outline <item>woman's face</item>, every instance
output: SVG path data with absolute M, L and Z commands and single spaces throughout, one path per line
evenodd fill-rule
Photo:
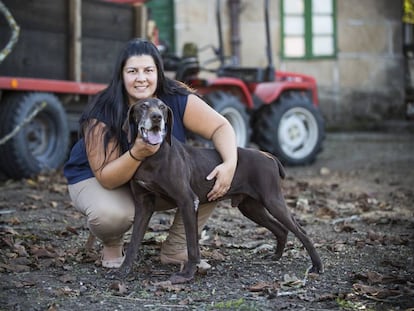
M 123 69 L 123 74 L 124 86 L 128 94 L 129 104 L 133 103 L 140 99 L 151 97 L 154 95 L 157 87 L 157 79 L 158 75 L 157 68 L 155 64 L 154 59 L 149 55 L 141 55 L 139 56 L 132 56 L 127 60 Z

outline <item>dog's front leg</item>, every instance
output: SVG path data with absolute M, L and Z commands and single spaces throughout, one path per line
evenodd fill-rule
M 188 260 L 184 265 L 183 271 L 173 274 L 170 279 L 173 284 L 184 283 L 189 281 L 193 279 L 197 269 L 197 265 L 200 261 L 200 253 L 198 241 L 198 234 L 197 213 L 199 202 L 198 197 L 193 200 L 188 200 L 181 202 L 178 206 L 182 216 L 185 230 L 187 244 Z
M 118 272 L 118 274 L 121 279 L 125 279 L 132 271 L 134 262 L 137 256 L 138 251 L 145 234 L 145 233 L 154 210 L 154 199 L 149 195 L 136 195 L 134 192 L 135 213 L 133 227 L 129 245 L 127 249 L 125 259 L 123 263 Z

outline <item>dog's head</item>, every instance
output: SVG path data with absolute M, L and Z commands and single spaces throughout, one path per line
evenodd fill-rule
M 173 121 L 173 117 L 171 109 L 163 102 L 156 98 L 148 98 L 146 99 L 142 99 L 131 105 L 128 111 L 126 120 L 123 125 L 123 130 L 128 134 L 128 142 L 131 143 L 136 139 L 138 135 L 147 143 L 154 145 L 162 143 L 164 139 L 171 145 L 171 140 Z

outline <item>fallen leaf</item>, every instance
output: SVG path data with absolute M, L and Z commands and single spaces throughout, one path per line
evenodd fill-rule
M 70 226 L 66 226 L 66 230 L 71 233 L 75 235 L 79 235 L 79 233 L 78 233 L 76 228 Z
M 60 288 L 55 291 L 56 295 L 59 296 L 79 296 L 80 293 L 79 290 L 75 290 L 70 288 L 71 287 L 66 286 L 61 288 Z
M 258 281 L 260 282 L 256 283 L 248 288 L 249 291 L 254 292 L 261 292 L 265 290 L 270 289 L 278 290 L 280 287 L 279 283 L 276 282 L 276 283 Z
M 32 247 L 30 251 L 32 255 L 38 258 L 53 258 L 57 255 L 51 252 L 45 248 Z
M 220 237 L 217 233 L 214 237 L 212 244 L 214 246 L 218 248 L 222 246 L 222 242 Z
M 331 173 L 330 169 L 326 167 L 322 167 L 320 170 L 320 175 L 325 176 L 329 175 Z
M 128 292 L 128 288 L 126 284 L 124 282 L 116 281 L 110 285 L 110 289 L 118 294 L 122 295 L 127 293 Z
M 370 284 L 372 284 L 381 283 L 383 279 L 383 276 L 380 274 L 376 272 L 372 271 L 368 271 L 367 273 L 367 277 Z
M 367 282 L 371 285 L 378 284 L 386 284 L 390 283 L 405 284 L 410 281 L 409 280 L 400 276 L 384 275 L 374 271 L 369 271 L 365 273 L 358 273 L 354 274 L 353 278 L 356 280 L 360 280 L 366 282 Z
M 55 303 L 52 303 L 49 307 L 48 305 L 47 311 L 58 311 L 58 308 Z
M 31 199 L 35 200 L 36 201 L 43 201 L 43 196 L 35 194 L 27 194 L 26 196 Z
M 294 275 L 285 274 L 282 282 L 281 283 L 281 287 L 284 288 L 288 287 L 289 288 L 300 288 L 304 286 L 305 285 L 305 281 L 298 278 Z
M 171 281 L 167 280 L 168 281 L 155 282 L 151 284 L 158 288 L 168 292 L 179 292 L 185 289 L 184 285 L 176 284 L 172 284 Z
M 14 282 L 13 281 L 13 285 L 17 288 L 31 287 L 36 285 L 36 282 L 29 280 L 20 280 L 22 281 Z
M 25 265 L 11 265 L 0 263 L 0 268 L 2 268 L 8 271 L 13 272 L 19 273 L 24 272 L 28 272 L 30 271 L 30 267 Z
M 51 191 L 56 193 L 65 194 L 67 193 L 67 185 L 65 184 L 52 184 L 52 186 L 50 188 Z
M 11 227 L 7 226 L 3 226 L 2 228 L 1 226 L 1 231 L 7 234 L 15 235 L 19 235 L 19 233 Z
M 17 225 L 21 224 L 21 222 L 19 218 L 17 217 L 13 217 L 9 219 L 8 222 L 10 225 Z
M 319 218 L 326 219 L 331 219 L 336 217 L 337 213 L 334 209 L 327 207 L 319 207 L 315 212 L 315 216 Z
M 340 241 L 336 242 L 338 243 L 331 244 L 327 246 L 328 249 L 334 252 L 343 252 L 346 248 L 346 246 L 344 242 Z
M 340 232 L 348 232 L 348 233 L 352 232 L 356 232 L 356 229 L 352 226 L 348 224 L 344 223 L 340 223 L 340 224 L 334 226 L 334 231 L 339 233 Z
M 296 202 L 296 209 L 304 213 L 307 213 L 311 211 L 310 204 L 309 205 L 309 200 L 306 198 L 298 198 Z
M 27 179 L 26 181 L 28 185 L 32 186 L 36 186 L 37 184 L 37 182 L 32 179 Z
M 269 234 L 270 231 L 267 228 L 263 227 L 258 227 L 256 228 L 255 229 L 255 233 L 258 235 L 265 235 Z
M 15 265 L 30 266 L 32 263 L 30 259 L 26 257 L 19 257 L 17 258 L 11 259 L 9 262 L 10 265 Z
M 201 252 L 202 257 L 204 258 L 208 258 L 214 260 L 220 261 L 224 261 L 225 260 L 225 256 L 218 250 L 215 249 L 211 251 L 206 249 L 203 249 Z
M 371 230 L 367 233 L 367 238 L 372 241 L 378 241 L 382 243 L 382 242 L 384 239 L 384 235 L 378 233 Z
M 74 276 L 68 274 L 64 275 L 63 274 L 60 278 L 59 276 L 59 280 L 64 283 L 72 283 L 77 280 L 76 279 Z
M 179 301 L 178 305 L 190 305 L 193 301 L 194 300 L 189 297 L 187 297 L 184 299 Z
M 254 253 L 267 253 L 274 250 L 274 245 L 268 244 L 264 244 L 260 245 L 253 250 Z
M 384 288 L 378 286 L 374 286 L 366 285 L 358 283 L 353 284 L 353 286 L 354 291 L 359 295 L 363 295 L 365 297 L 377 300 L 377 299 L 381 300 L 382 299 L 391 299 L 400 297 L 403 293 L 402 291 Z
M 27 257 L 28 255 L 28 254 L 25 247 L 23 245 L 19 244 L 15 244 L 14 246 L 13 244 L 13 248 L 16 253 L 17 251 L 17 254 L 21 257 Z

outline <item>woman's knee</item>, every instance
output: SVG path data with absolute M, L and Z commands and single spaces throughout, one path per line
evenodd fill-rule
M 122 238 L 125 232 L 129 230 L 133 222 L 133 217 L 128 213 L 126 213 L 121 210 L 100 209 L 87 215 L 88 219 L 87 221 L 89 229 L 95 236 L 106 244 L 106 245 L 117 244 L 121 243 Z
M 104 188 L 93 178 L 73 187 L 71 195 L 74 199 L 75 207 L 87 216 L 88 226 L 92 233 L 105 243 L 105 241 L 121 239 L 123 235 L 132 225 L 134 218 L 134 203 L 128 187 L 121 187 L 114 190 L 109 190 Z
M 133 223 L 133 217 L 128 213 L 121 209 L 108 209 L 100 208 L 90 212 L 87 216 L 88 218 L 88 225 L 96 227 L 104 227 L 112 231 L 116 231 L 118 230 L 123 231 L 127 231 Z

